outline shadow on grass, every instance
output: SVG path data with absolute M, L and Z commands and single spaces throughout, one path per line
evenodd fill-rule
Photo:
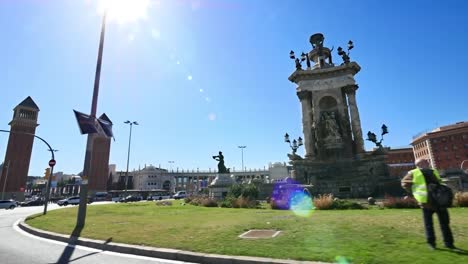
M 440 248 L 436 249 L 441 251 L 453 253 L 459 255 L 463 255 L 468 256 L 468 250 L 466 250 L 459 248 L 454 249 L 442 248 Z
M 81 227 L 75 227 L 70 236 L 68 240 L 68 243 L 64 249 L 64 250 L 59 258 L 55 264 L 63 264 L 72 262 L 80 259 L 100 253 L 102 251 L 96 252 L 94 252 L 80 256 L 76 258 L 72 259 L 71 258 L 75 250 L 77 242 L 81 234 L 83 228 Z M 104 243 L 104 244 L 108 244 L 112 241 L 112 237 L 109 237 Z

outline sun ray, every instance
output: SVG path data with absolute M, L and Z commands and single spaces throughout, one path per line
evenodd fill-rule
M 122 24 L 130 22 L 134 22 L 140 19 L 146 19 L 148 15 L 147 12 L 150 5 L 150 0 L 100 0 L 98 3 L 98 12 L 102 13 L 106 12 L 108 20 L 118 22 L 116 23 Z

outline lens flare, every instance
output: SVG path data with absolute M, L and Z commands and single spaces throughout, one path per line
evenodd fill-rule
M 313 204 L 312 199 L 308 194 L 303 192 L 304 191 L 297 191 L 293 193 L 292 192 L 290 199 L 290 210 L 292 210 L 296 216 L 307 217 L 311 215 L 313 212 L 315 208 Z
M 148 9 L 150 6 L 150 0 L 100 0 L 98 3 L 98 12 L 102 13 L 106 12 L 109 20 L 111 21 L 115 21 L 120 24 L 123 24 L 129 22 L 133 22 L 138 20 L 147 18 Z
M 336 262 L 334 263 L 341 264 L 350 264 L 352 263 L 351 260 L 350 260 L 343 256 L 336 256 L 335 259 Z
M 311 215 L 314 211 L 315 207 L 314 207 L 310 193 L 307 188 L 303 185 L 295 182 L 293 179 L 289 177 L 281 180 L 277 180 L 274 186 L 273 191 L 271 196 L 272 204 L 272 208 L 276 209 L 291 210 L 294 214 L 298 216 L 307 217 Z

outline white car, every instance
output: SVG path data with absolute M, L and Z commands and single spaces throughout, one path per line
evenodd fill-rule
M 16 201 L 8 200 L 0 200 L 0 209 L 14 209 L 17 205 Z
M 60 206 L 66 206 L 70 204 L 71 205 L 79 205 L 80 201 L 80 197 L 78 196 L 73 196 L 75 197 L 71 197 L 57 201 L 57 204 Z
M 187 197 L 186 191 L 179 191 L 172 197 L 175 199 L 182 199 Z

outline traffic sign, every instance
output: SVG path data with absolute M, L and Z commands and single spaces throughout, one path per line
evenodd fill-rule
M 51 159 L 49 162 L 49 165 L 50 167 L 54 167 L 56 163 L 55 159 Z

